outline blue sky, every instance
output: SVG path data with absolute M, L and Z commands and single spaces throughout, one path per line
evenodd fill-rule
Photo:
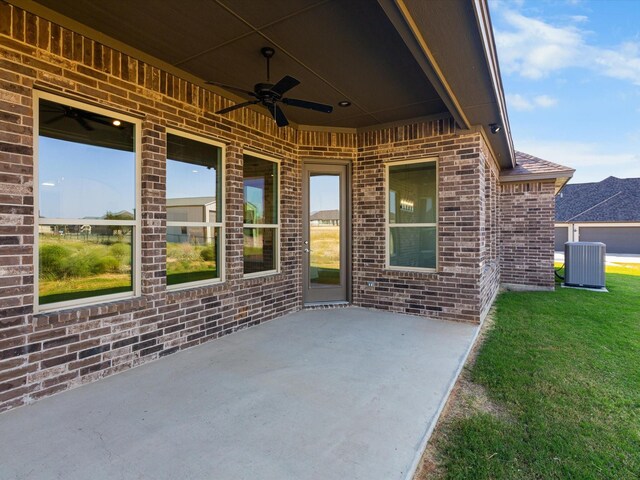
M 135 212 L 135 153 L 45 137 L 41 136 L 39 140 L 39 177 L 40 213 L 43 217 L 54 218 L 102 218 L 107 211 L 116 212 L 122 211 Z M 216 193 L 216 170 L 183 162 L 170 160 L 167 163 L 167 197 L 171 198 L 208 196 L 214 197 Z
M 640 177 L 640 44 L 640 0 L 490 0 L 490 8 L 515 149 L 577 169 L 572 183 L 599 181 L 611 175 L 623 178 Z
M 40 136 L 39 141 L 39 210 L 42 217 L 57 218 L 82 218 L 87 217 L 102 218 L 107 211 L 116 212 L 124 210 L 134 213 L 135 205 L 135 153 L 99 147 Z

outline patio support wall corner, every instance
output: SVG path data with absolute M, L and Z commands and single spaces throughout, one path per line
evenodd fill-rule
M 499 269 L 485 270 L 487 243 L 483 237 L 485 226 L 485 168 L 488 163 L 494 163 L 480 134 L 472 132 L 458 132 L 452 119 L 441 119 L 414 125 L 364 133 L 359 135 L 358 160 L 354 166 L 353 193 L 354 281 L 353 287 L 354 305 L 475 323 L 480 322 L 486 306 L 495 296 L 497 280 L 484 277 L 497 277 Z M 438 163 L 439 203 L 438 226 L 438 264 L 435 272 L 401 271 L 386 267 L 385 195 L 386 189 L 384 167 L 386 162 L 435 157 Z

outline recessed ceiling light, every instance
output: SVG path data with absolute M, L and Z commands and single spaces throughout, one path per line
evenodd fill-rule
M 338 102 L 338 106 L 343 107 L 347 107 L 351 106 L 351 102 L 346 100 L 343 100 Z
M 51 182 L 42 182 L 41 185 L 44 186 L 52 187 L 55 186 L 55 183 Z
M 112 124 L 115 126 L 119 126 L 121 125 L 121 121 L 116 119 L 112 121 Z

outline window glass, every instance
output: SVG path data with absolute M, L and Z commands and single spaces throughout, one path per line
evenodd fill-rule
M 167 226 L 167 285 L 174 285 L 189 282 L 215 279 L 219 277 L 218 262 L 220 255 L 220 228 L 211 226 L 205 227 L 187 227 Z
M 39 213 L 41 218 L 86 219 L 106 219 L 114 215 L 120 218 L 133 219 L 135 215 L 135 177 L 134 125 L 117 119 L 70 107 L 41 99 L 38 151 Z M 119 122 L 119 126 L 112 125 L 114 121 Z
M 244 204 L 244 224 L 277 224 L 277 186 L 278 178 L 277 163 L 250 156 L 245 156 L 243 168 Z
M 394 267 L 422 269 L 435 269 L 437 264 L 437 167 L 436 162 L 421 162 L 396 165 L 389 165 L 388 170 L 388 215 L 389 223 L 387 232 L 388 242 L 388 263 L 390 267 Z
M 276 270 L 276 246 L 275 242 L 276 236 L 276 228 L 244 228 L 244 273 L 247 274 Z
M 426 268 L 436 268 L 436 227 L 398 227 L 396 228 L 391 228 L 390 251 L 390 266 Z
M 219 269 L 221 256 L 222 186 L 222 157 L 220 147 L 177 135 L 167 134 L 167 238 L 167 285 L 174 285 L 191 282 L 215 279 L 220 277 Z
M 136 184 L 135 125 L 123 120 L 116 114 L 109 116 L 47 100 L 41 99 L 39 103 L 38 170 L 38 298 L 41 305 L 125 292 L 134 292 L 134 263 L 136 220 Z
M 422 163 L 389 166 L 389 223 L 435 223 L 437 215 L 436 206 L 436 162 Z
M 222 212 L 218 205 L 221 199 L 221 177 L 219 173 L 221 165 L 221 148 L 216 146 L 176 135 L 167 134 L 167 178 L 166 182 L 167 202 L 167 220 L 202 221 L 221 222 L 221 216 Z M 188 215 L 184 218 L 179 218 L 178 211 L 173 208 L 178 205 L 187 203 L 205 205 L 208 210 L 207 214 L 204 218 L 200 213 Z
M 340 186 L 341 176 L 336 174 L 321 174 L 311 173 L 309 177 L 309 209 L 311 213 L 309 224 L 309 279 L 311 286 L 326 285 L 339 285 L 341 280 L 340 276 L 341 246 L 340 223 L 341 214 L 340 207 L 341 190 Z
M 86 225 L 39 225 L 39 303 L 44 304 L 79 299 L 101 295 L 133 291 L 132 254 L 133 227 L 118 225 Z
M 247 155 L 244 157 L 243 172 L 244 216 L 244 274 L 250 274 L 277 270 L 278 240 L 279 231 L 278 216 L 278 163 Z M 252 227 L 260 224 L 260 228 Z

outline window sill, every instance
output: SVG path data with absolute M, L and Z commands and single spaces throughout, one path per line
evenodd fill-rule
M 248 274 L 244 274 L 242 278 L 245 280 L 258 279 L 268 277 L 272 277 L 280 274 L 281 272 L 278 270 L 270 270 L 268 271 L 260 272 L 256 272 Z
M 72 312 L 74 316 L 81 318 L 85 317 L 90 318 L 96 315 L 100 315 L 104 309 L 114 312 L 114 315 L 124 313 L 142 308 L 144 308 L 147 300 L 143 296 L 125 295 L 111 295 L 102 297 L 93 297 L 91 302 L 84 302 L 74 301 L 53 303 L 40 306 L 34 310 L 34 317 L 42 317 L 62 315 Z
M 437 277 L 442 271 L 438 269 L 421 269 L 403 268 L 385 267 L 384 273 L 388 275 L 395 275 L 401 277 L 413 278 L 418 277 Z

